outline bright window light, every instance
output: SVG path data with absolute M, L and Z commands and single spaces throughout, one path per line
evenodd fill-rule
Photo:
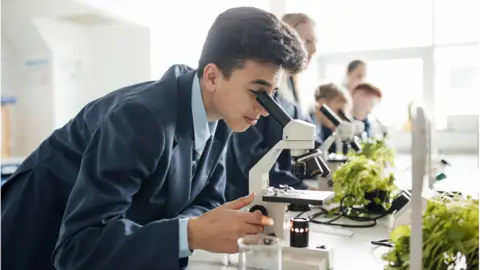
M 339 52 L 397 48 L 402 47 L 413 47 L 429 45 L 432 43 L 432 6 L 430 1 L 418 1 L 412 0 L 396 1 L 374 0 L 333 0 L 287 0 L 287 12 L 303 12 L 308 14 L 316 21 L 319 38 L 319 54 L 326 54 L 334 52 Z
M 452 44 L 459 43 L 478 42 L 480 39 L 480 32 L 477 27 L 480 25 L 479 6 L 479 0 L 434 0 L 434 16 L 435 26 L 434 30 L 435 42 L 437 44 Z
M 375 110 L 374 113 L 377 118 L 385 124 L 398 127 L 402 127 L 408 118 L 408 106 L 411 101 L 422 101 L 423 77 L 423 63 L 422 59 L 417 59 L 396 59 L 372 61 L 368 61 L 368 71 L 366 81 L 371 82 L 383 91 L 383 97 L 381 102 Z M 326 77 L 338 82 L 342 81 L 344 77 L 346 67 L 348 63 L 326 65 Z M 407 80 L 401 78 L 409 78 Z
M 186 9 L 184 4 L 168 6 L 168 12 L 162 12 L 169 18 L 158 18 L 162 21 L 151 26 L 152 36 L 152 75 L 153 79 L 158 79 L 172 64 L 187 64 L 193 68 L 197 68 L 199 57 L 206 37 L 209 29 L 218 15 L 224 11 L 230 8 L 242 6 L 251 6 L 263 9 L 268 10 L 270 6 L 270 0 L 234 0 L 230 1 L 218 0 L 207 0 L 203 1 L 192 1 L 188 3 L 188 9 Z
M 480 84 L 479 78 L 480 72 L 480 67 L 479 63 L 480 57 L 480 47 L 477 45 L 472 45 L 468 46 L 449 46 L 435 49 L 435 74 L 436 106 L 441 113 L 445 115 L 467 115 L 478 114 L 478 99 L 474 97 L 478 95 Z

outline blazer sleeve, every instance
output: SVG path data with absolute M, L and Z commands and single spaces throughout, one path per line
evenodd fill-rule
M 165 147 L 165 135 L 161 122 L 149 108 L 139 103 L 126 103 L 115 108 L 95 130 L 83 156 L 78 176 L 67 203 L 57 243 L 53 255 L 53 263 L 58 270 L 103 269 L 178 269 L 179 248 L 178 237 L 179 219 L 158 220 L 142 226 L 126 218 L 126 213 L 132 201 L 132 196 L 140 189 L 143 180 L 147 179 L 156 168 Z
M 249 171 L 270 149 L 266 146 L 271 144 L 266 141 L 271 139 L 267 137 L 271 134 L 268 129 L 268 125 L 265 124 L 266 121 L 273 121 L 273 118 L 261 118 L 255 126 L 250 127 L 247 131 L 239 133 L 235 133 L 232 143 L 238 164 L 239 167 L 245 179 L 248 179 Z M 287 185 L 297 189 L 306 189 L 309 187 L 289 171 L 281 170 L 277 161 L 272 168 L 269 175 L 270 179 L 270 183 L 272 186 Z
M 226 147 L 220 158 L 211 175 L 207 185 L 199 194 L 188 208 L 181 212 L 179 216 L 182 217 L 190 217 L 199 216 L 225 203 L 225 196 L 226 176 L 225 165 Z

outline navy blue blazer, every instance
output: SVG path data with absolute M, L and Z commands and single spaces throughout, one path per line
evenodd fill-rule
M 249 170 L 276 144 L 283 138 L 283 130 L 279 124 L 270 116 L 259 119 L 256 125 L 241 133 L 233 133 L 228 145 L 227 152 L 227 181 L 225 197 L 228 202 L 248 194 L 248 180 Z M 270 182 L 270 186 L 288 185 L 297 189 L 306 189 L 309 187 L 304 183 L 291 172 L 291 155 L 289 150 L 283 150 L 276 162 L 269 173 Z M 291 117 L 295 119 L 300 119 L 311 122 L 310 117 L 302 116 L 297 105 L 287 101 L 277 94 L 273 97 Z M 317 143 L 316 147 L 320 146 Z
M 225 122 L 219 120 L 214 137 L 209 140 L 194 174 L 192 173 L 193 125 L 191 106 L 191 86 L 195 71 L 185 66 L 172 66 L 160 81 L 142 83 L 118 90 L 90 103 L 74 118 L 63 127 L 57 130 L 31 154 L 2 188 L 2 270 L 53 269 L 65 269 L 113 270 L 124 269 L 176 269 L 186 266 L 188 259 L 179 259 L 179 217 L 199 215 L 224 203 L 225 176 L 224 161 L 224 149 L 231 133 Z

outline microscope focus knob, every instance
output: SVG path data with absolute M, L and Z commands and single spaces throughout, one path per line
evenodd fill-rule
M 255 206 L 251 207 L 249 211 L 252 212 L 254 212 L 258 210 L 259 211 L 263 214 L 261 215 L 268 216 L 268 212 L 266 208 L 264 206 L 260 205 L 253 205 Z

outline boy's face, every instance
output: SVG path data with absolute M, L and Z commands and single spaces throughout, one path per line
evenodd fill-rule
M 252 61 L 246 61 L 242 69 L 238 69 L 232 72 L 227 80 L 218 69 L 215 73 L 216 78 L 214 80 L 212 102 L 217 114 L 221 117 L 234 132 L 243 132 L 251 126 L 255 125 L 260 116 L 268 116 L 268 112 L 256 101 L 256 95 L 250 91 L 258 91 L 263 90 L 272 95 L 277 86 L 281 73 L 281 69 L 270 65 L 262 64 Z
M 335 125 L 322 114 L 319 109 L 323 104 L 325 104 L 334 112 L 338 115 L 339 115 L 341 111 L 345 111 L 347 108 L 347 104 L 343 99 L 339 98 L 335 98 L 334 100 L 328 101 L 324 99 L 320 99 L 317 103 L 318 108 L 316 110 L 316 115 L 318 120 L 321 124 L 326 126 L 330 129 L 334 130 L 335 129 Z
M 368 114 L 370 114 L 373 109 L 378 103 L 380 99 L 374 94 L 361 89 L 359 89 L 354 92 L 352 96 L 353 102 L 353 116 L 358 120 L 363 120 L 367 118 Z

